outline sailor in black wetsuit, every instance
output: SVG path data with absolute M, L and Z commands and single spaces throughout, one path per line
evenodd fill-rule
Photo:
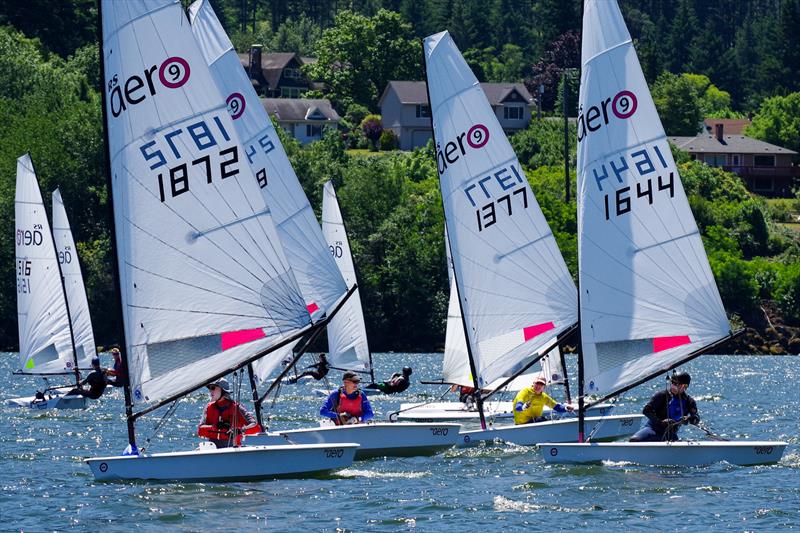
M 653 396 L 643 409 L 643 413 L 648 420 L 645 426 L 630 438 L 630 442 L 657 442 L 678 440 L 677 434 L 680 426 L 688 423 L 697 424 L 700 420 L 695 400 L 685 392 L 691 381 L 691 376 L 683 371 L 672 376 L 669 390 L 660 391 Z
M 93 370 L 84 380 L 80 382 L 78 387 L 71 390 L 67 395 L 80 395 L 90 399 L 99 399 L 105 391 L 108 383 L 107 371 L 100 367 L 100 358 L 94 357 L 91 362 Z M 82 388 L 88 384 L 89 389 Z
M 409 377 L 412 373 L 412 369 L 409 367 L 404 367 L 401 372 L 394 373 L 389 380 L 378 383 L 372 383 L 366 386 L 367 389 L 377 389 L 386 394 L 391 394 L 403 392 L 410 386 L 410 381 Z
M 316 380 L 321 380 L 328 374 L 330 367 L 325 354 L 320 354 L 319 358 L 319 362 L 308 366 L 307 369 L 314 369 L 312 370 L 307 370 L 299 375 L 288 380 L 288 384 L 293 384 L 304 377 L 309 376 Z

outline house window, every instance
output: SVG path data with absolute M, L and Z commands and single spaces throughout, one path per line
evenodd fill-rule
M 322 125 L 306 124 L 306 138 L 321 137 L 322 135 Z
M 754 166 L 759 167 L 775 167 L 775 155 L 754 155 Z
M 300 77 L 300 73 L 299 69 L 295 68 L 285 68 L 283 72 L 284 76 L 284 77 L 294 79 L 296 79 Z
M 281 98 L 299 98 L 300 96 L 301 89 L 296 87 L 281 87 Z
M 419 118 L 428 118 L 431 116 L 430 113 L 430 107 L 427 105 L 421 105 L 421 104 L 416 106 L 416 117 Z
M 715 154 L 711 155 L 704 155 L 704 161 L 707 165 L 717 167 L 724 166 L 726 163 L 726 156 L 723 154 Z
M 739 154 L 733 154 L 731 157 L 731 162 L 732 166 L 740 166 L 741 162 L 740 164 L 741 159 Z
M 523 106 L 510 106 L 506 105 L 508 106 L 504 106 L 504 119 L 509 120 L 523 120 Z
M 773 178 L 753 178 L 753 192 L 770 192 L 774 191 L 774 187 Z

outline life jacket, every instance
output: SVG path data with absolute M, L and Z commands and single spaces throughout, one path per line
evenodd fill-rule
M 198 429 L 198 436 L 212 440 L 219 441 L 227 441 L 230 437 L 229 429 L 241 429 L 246 425 L 246 421 L 243 416 L 236 416 L 236 427 L 234 428 L 233 421 L 234 415 L 240 406 L 235 402 L 229 401 L 224 405 L 220 405 L 218 401 L 207 403 L 205 414 L 205 424 L 200 425 Z M 235 446 L 240 446 L 242 441 L 242 434 L 248 435 L 260 433 L 263 429 L 257 424 L 243 432 L 236 432 Z M 227 425 L 227 427 L 219 427 L 222 425 Z
M 348 398 L 343 389 L 339 388 L 339 395 L 334 398 L 334 406 L 337 413 L 342 413 L 346 412 L 352 416 L 361 417 L 363 413 L 361 393 L 360 389 L 355 398 L 352 399 Z M 338 425 L 342 424 L 338 418 L 335 422 Z

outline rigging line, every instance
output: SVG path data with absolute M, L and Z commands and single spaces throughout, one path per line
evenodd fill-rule
M 160 429 L 163 424 L 173 415 L 179 402 L 180 398 L 174 401 L 166 411 L 159 421 L 155 424 L 149 436 L 145 438 L 145 446 L 140 448 L 140 452 L 144 453 L 145 450 L 149 448 L 150 441 Z
M 267 208 L 260 212 L 255 213 L 251 215 L 228 222 L 219 226 L 210 228 L 200 232 L 196 232 L 195 234 L 191 235 L 192 238 L 197 239 L 205 236 L 209 234 L 229 227 L 237 224 L 245 222 L 254 218 L 259 217 L 265 215 L 271 215 L 271 212 L 269 208 Z

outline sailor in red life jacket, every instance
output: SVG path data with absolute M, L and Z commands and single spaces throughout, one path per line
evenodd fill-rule
M 206 406 L 203 419 L 198 429 L 198 435 L 208 439 L 219 448 L 225 448 L 233 445 L 240 446 L 243 434 L 254 434 L 262 431 L 253 415 L 245 410 L 241 405 L 230 398 L 230 386 L 227 380 L 222 378 L 208 385 L 209 392 L 211 401 Z
M 355 424 L 361 422 L 365 422 L 375 417 L 366 395 L 359 390 L 360 377 L 354 372 L 348 371 L 343 374 L 343 386 L 329 395 L 320 411 L 321 416 L 331 419 L 336 425 Z

